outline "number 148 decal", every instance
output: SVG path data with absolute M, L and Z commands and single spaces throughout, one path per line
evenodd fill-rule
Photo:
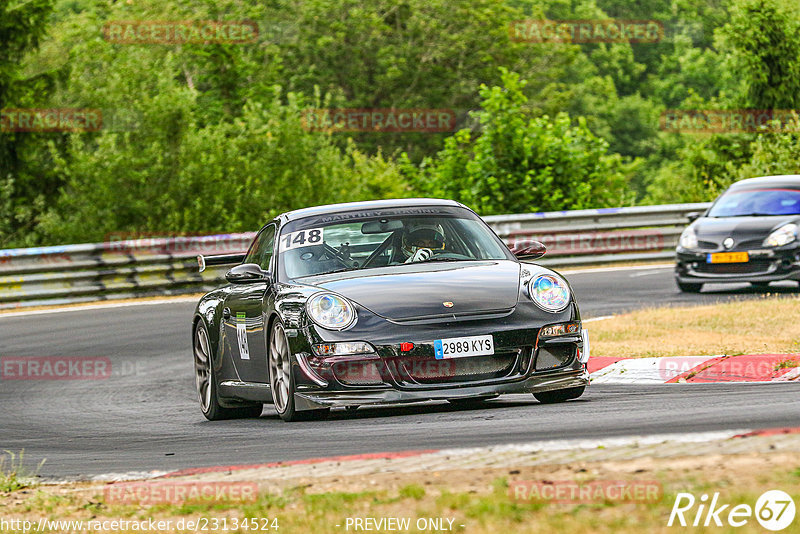
M 281 239 L 281 250 L 284 251 L 290 250 L 296 248 L 314 245 L 318 245 L 323 243 L 323 228 L 313 228 L 315 229 L 302 230 L 286 234 Z

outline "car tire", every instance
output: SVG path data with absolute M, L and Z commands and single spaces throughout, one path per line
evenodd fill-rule
M 264 409 L 262 404 L 232 408 L 223 407 L 219 401 L 218 390 L 215 371 L 212 362 L 211 348 L 206 327 L 201 320 L 195 329 L 193 348 L 196 385 L 202 413 L 210 421 L 239 418 L 252 418 L 259 417 Z
M 325 418 L 330 414 L 330 408 L 300 411 L 296 409 L 294 396 L 295 390 L 294 376 L 292 365 L 290 348 L 283 324 L 280 320 L 276 320 L 272 325 L 268 347 L 268 361 L 270 388 L 275 409 L 280 418 L 286 422 L 303 421 Z
M 537 393 L 533 393 L 533 396 L 541 403 L 546 404 L 562 402 L 580 397 L 584 392 L 585 386 L 576 387 Z
M 703 284 L 701 283 L 688 283 L 676 281 L 677 285 L 681 292 L 692 293 L 698 293 L 701 291 Z

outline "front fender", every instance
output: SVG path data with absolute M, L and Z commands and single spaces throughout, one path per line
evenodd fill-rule
M 290 346 L 293 353 L 304 350 L 303 346 L 298 346 L 297 342 L 300 334 L 310 323 L 306 313 L 306 303 L 309 297 L 320 290 L 307 286 L 295 286 L 283 285 L 277 288 L 272 315 L 268 321 L 268 335 L 271 335 L 272 325 L 277 318 L 283 323 L 289 339 Z
M 287 329 L 300 329 L 308 324 L 308 319 L 306 313 L 306 302 L 310 296 L 319 291 L 319 289 L 307 286 L 295 286 L 283 285 L 277 288 L 274 307 L 275 315 L 280 318 Z
M 210 348 L 216 369 L 219 370 L 219 353 L 218 349 L 220 340 L 222 319 L 222 312 L 227 292 L 224 287 L 211 292 L 203 296 L 198 303 L 195 309 L 193 322 L 192 335 L 194 336 L 196 326 L 201 320 L 205 324 L 209 338 Z

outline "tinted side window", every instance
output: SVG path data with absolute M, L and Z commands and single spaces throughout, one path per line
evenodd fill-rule
M 267 227 L 257 236 L 256 241 L 248 253 L 245 259 L 245 263 L 255 263 L 265 270 L 269 270 L 271 260 L 274 250 L 275 225 L 271 225 Z

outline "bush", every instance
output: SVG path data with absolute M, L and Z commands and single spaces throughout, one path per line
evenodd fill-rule
M 472 207 L 482 214 L 516 213 L 625 205 L 633 199 L 626 186 L 628 177 L 637 163 L 626 163 L 621 156 L 608 154 L 608 143 L 591 132 L 581 116 L 575 125 L 566 113 L 561 113 L 551 120 L 548 116 L 532 117 L 524 110 L 527 100 L 522 91 L 525 85 L 518 75 L 501 69 L 503 87 L 481 87 L 482 109 L 472 114 L 477 123 L 478 134 L 464 128 L 445 140 L 445 148 L 434 158 L 426 158 L 417 169 L 404 157 L 404 169 L 416 187 L 433 195 L 454 198 Z
M 800 134 L 761 134 L 751 146 L 753 153 L 751 160 L 736 171 L 736 179 L 742 179 L 763 176 L 790 174 L 800 174 Z
M 167 88 L 142 106 L 147 111 L 138 127 L 130 132 L 103 132 L 93 139 L 78 135 L 72 138 L 65 157 L 58 160 L 67 184 L 59 200 L 40 225 L 48 242 L 96 241 L 113 232 L 125 231 L 146 233 L 248 231 L 257 229 L 277 213 L 306 206 L 368 199 L 406 196 L 410 192 L 395 166 L 380 155 L 366 156 L 349 143 L 344 151 L 333 145 L 330 134 L 306 131 L 301 120 L 302 99 L 289 93 L 284 104 L 280 88 L 275 88 L 271 101 L 247 104 L 241 117 L 232 121 L 199 127 L 195 122 L 196 104 L 191 90 Z

